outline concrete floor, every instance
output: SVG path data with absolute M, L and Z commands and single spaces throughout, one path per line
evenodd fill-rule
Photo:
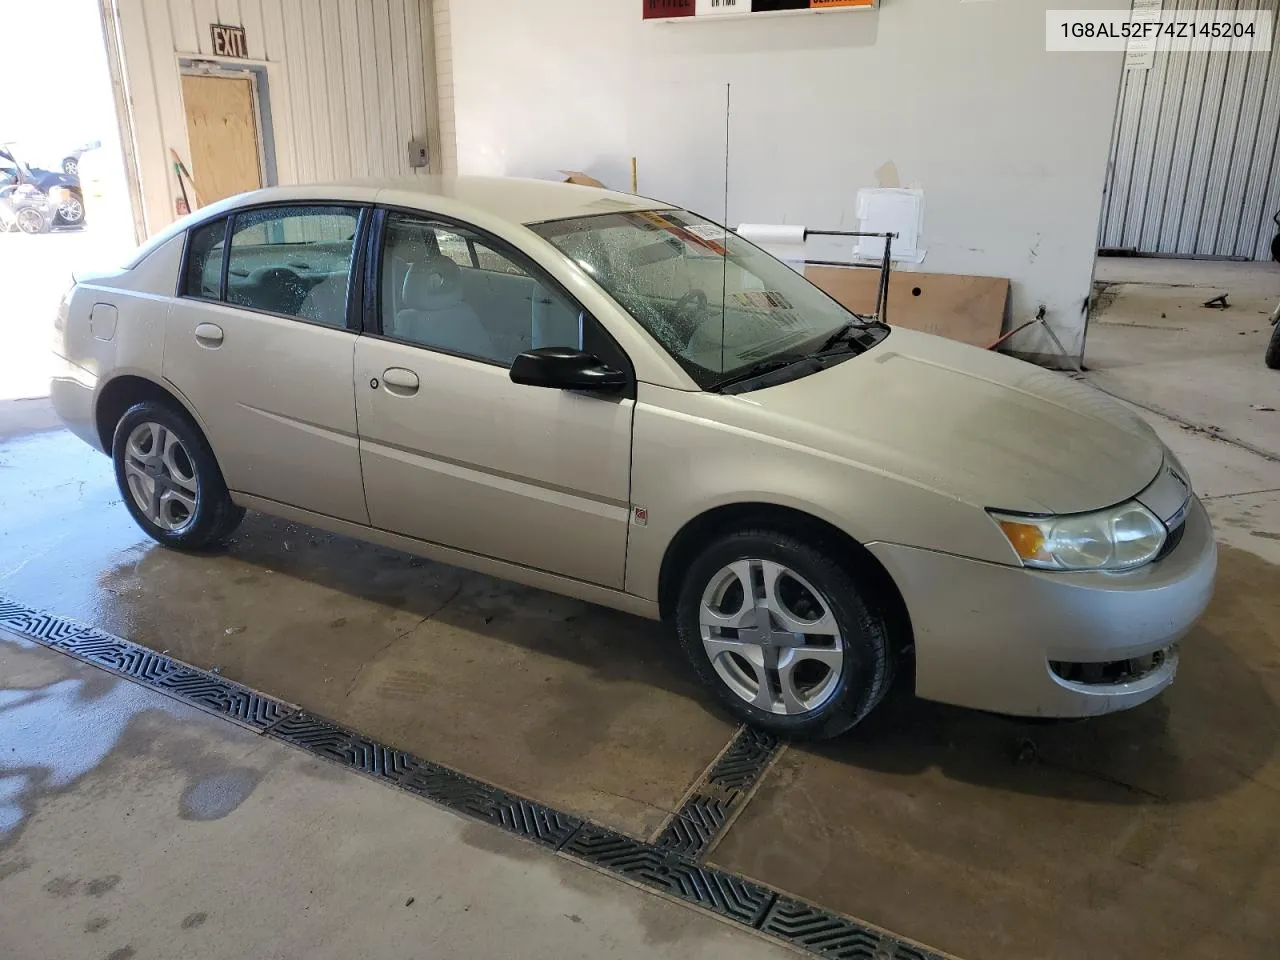
M 1256 409 L 1280 392 L 1280 373 L 1258 377 L 1263 339 L 1249 349 L 1185 319 L 1177 332 L 1143 320 L 1161 298 L 1189 318 L 1199 288 L 1160 286 L 1147 280 L 1139 291 L 1120 289 L 1090 333 L 1090 362 L 1101 385 L 1180 419 L 1148 416 L 1188 468 L 1214 519 L 1223 548 L 1218 592 L 1207 616 L 1187 640 L 1179 680 L 1165 698 L 1126 714 L 1071 724 L 1036 725 L 920 703 L 901 692 L 868 725 L 833 745 L 787 749 L 710 859 L 714 863 L 966 958 L 994 958 L 1280 956 L 1280 823 L 1274 815 L 1280 787 L 1280 458 L 1267 455 L 1280 415 Z M 168 553 L 141 537 L 118 500 L 108 462 L 63 432 L 38 430 L 47 413 L 29 403 L 0 414 L 0 594 L 95 624 L 331 717 L 382 740 L 639 837 L 650 836 L 731 734 L 731 725 L 689 681 L 668 637 L 653 624 L 252 514 L 228 550 L 199 558 Z M 116 837 L 117 810 L 104 815 L 88 791 L 60 822 L 84 855 L 105 847 L 127 859 L 131 834 Z M 233 866 L 221 858 L 209 869 L 209 884 L 223 883 L 277 855 L 264 846 Z M 426 805 L 408 798 L 368 802 L 363 781 L 358 796 L 334 796 L 361 825 L 383 803 Z M 29 824 L 23 832 L 26 859 L 63 856 L 57 833 L 35 834 Z M 184 916 L 181 905 L 163 919 L 135 904 L 120 911 L 157 936 Z M 473 883 L 473 855 L 448 848 L 440 859 L 460 886 Z M 380 897 L 399 880 L 394 870 L 362 878 L 360 897 Z M 269 928 L 298 905 L 256 907 L 245 923 Z M 287 770 L 312 761 L 273 755 L 263 770 Z M 75 931 L 86 919 L 48 915 L 40 923 Z M 142 813 L 157 801 L 137 786 L 133 808 Z M 99 874 L 69 867 L 54 875 L 92 879 Z M 363 917 L 355 929 L 377 928 L 377 914 Z M 1186 334 L 1191 346 L 1169 347 L 1172 334 Z
M 1268 319 L 1280 298 L 1280 262 L 1217 262 L 1152 259 L 1102 258 L 1097 265 L 1095 298 L 1102 310 L 1089 326 L 1085 359 L 1095 383 L 1132 401 L 1238 441 L 1280 459 L 1280 395 L 1275 372 L 1267 369 L 1262 360 L 1271 332 Z M 1221 295 L 1227 296 L 1227 309 L 1209 309 L 1203 304 Z
M 611 957 L 777 958 L 795 955 L 736 927 L 623 884 L 592 870 L 205 714 L 51 651 L 0 632 L 0 955 L 7 960 L 148 960 L 272 958 L 536 957 L 550 959 Z

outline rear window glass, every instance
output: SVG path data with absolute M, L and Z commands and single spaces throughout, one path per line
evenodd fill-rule
M 347 295 L 359 209 L 327 206 L 268 207 L 235 215 L 229 254 L 225 300 L 229 303 L 336 327 L 347 325 Z

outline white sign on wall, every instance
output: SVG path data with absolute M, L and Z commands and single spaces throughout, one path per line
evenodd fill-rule
M 1150 70 L 1154 64 L 1156 42 L 1154 38 L 1146 39 L 1129 39 L 1126 51 L 1125 70 Z M 1158 22 L 1161 18 L 1162 0 L 1133 0 L 1131 19 L 1136 22 Z
M 751 11 L 751 0 L 696 0 L 696 16 L 710 16 L 740 14 Z

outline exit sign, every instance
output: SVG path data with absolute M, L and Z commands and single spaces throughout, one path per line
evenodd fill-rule
M 212 53 L 217 56 L 246 59 L 249 57 L 244 27 L 219 24 L 211 24 Z
M 818 12 L 830 10 L 875 9 L 879 0 L 642 0 L 644 19 L 708 18 L 756 14 Z

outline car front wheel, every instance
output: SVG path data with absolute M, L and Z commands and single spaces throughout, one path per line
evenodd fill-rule
M 17 227 L 21 232 L 31 235 L 35 235 L 43 233 L 49 228 L 49 223 L 46 217 L 38 210 L 28 207 L 17 211 L 15 222 Z
M 1271 337 L 1264 359 L 1267 367 L 1280 370 L 1280 322 L 1273 329 Z
M 162 545 L 184 550 L 199 550 L 211 546 L 230 534 L 244 517 L 244 510 L 232 502 L 212 450 L 199 428 L 186 414 L 158 401 L 143 401 L 129 408 L 116 425 L 112 450 L 117 482 L 127 507 L 142 530 Z
M 822 739 L 836 736 L 860 722 L 883 698 L 892 680 L 893 664 L 888 624 L 864 594 L 865 588 L 847 567 L 825 551 L 781 531 L 760 529 L 732 533 L 709 546 L 688 568 L 677 604 L 676 617 L 680 644 L 698 676 L 732 712 L 752 726 L 790 737 Z

